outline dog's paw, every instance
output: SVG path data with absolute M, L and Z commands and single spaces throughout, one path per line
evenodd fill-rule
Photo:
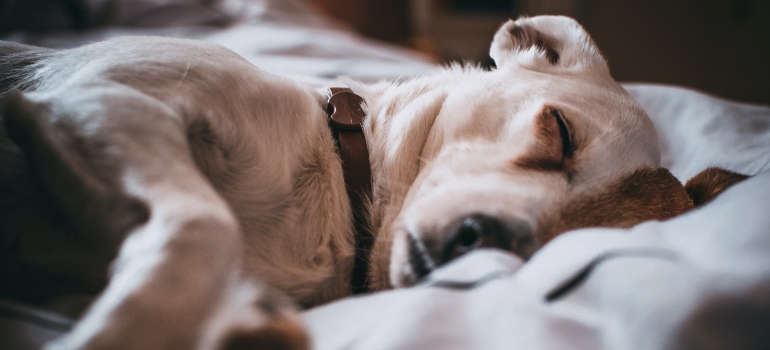
M 295 315 L 285 314 L 281 314 L 272 316 L 259 326 L 251 328 L 245 327 L 239 327 L 231 329 L 222 339 L 219 349 L 226 350 L 264 349 L 279 350 L 304 350 L 310 348 L 310 340 L 304 328 Z
M 278 292 L 258 283 L 246 282 L 231 291 L 222 305 L 206 327 L 200 346 L 201 349 L 218 349 L 227 350 L 250 349 L 300 350 L 310 349 L 310 339 L 298 316 L 296 307 L 289 299 Z

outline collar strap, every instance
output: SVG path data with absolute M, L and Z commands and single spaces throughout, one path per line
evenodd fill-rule
M 342 163 L 345 184 L 353 215 L 355 234 L 355 255 L 351 278 L 351 290 L 353 294 L 359 294 L 368 291 L 369 284 L 367 276 L 369 255 L 374 239 L 367 222 L 367 211 L 366 200 L 371 194 L 371 174 L 368 149 L 362 128 L 362 124 L 366 116 L 361 107 L 363 99 L 348 88 L 331 88 L 328 103 L 327 112 L 329 116 L 329 125 L 336 142 Z

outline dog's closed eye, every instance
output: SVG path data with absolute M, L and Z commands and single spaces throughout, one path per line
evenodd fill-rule
M 568 173 L 570 166 L 571 160 L 575 152 L 576 146 L 572 126 L 561 110 L 548 106 L 546 106 L 535 119 L 534 132 L 536 141 L 534 146 L 526 156 L 518 159 L 514 162 L 514 166 L 524 168 L 542 171 L 558 171 Z
M 574 141 L 571 128 L 568 122 L 565 118 L 560 110 L 556 109 L 551 109 L 551 114 L 555 119 L 558 126 L 561 145 L 562 158 L 568 158 L 572 156 L 574 152 Z

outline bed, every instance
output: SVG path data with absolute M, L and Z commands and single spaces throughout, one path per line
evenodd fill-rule
M 646 222 L 630 229 L 584 229 L 566 233 L 544 247 L 526 264 L 516 256 L 495 250 L 478 250 L 437 271 L 417 287 L 349 298 L 307 310 L 301 315 L 319 349 L 770 349 L 770 178 L 770 107 L 729 101 L 686 88 L 651 84 L 624 84 L 625 89 L 643 106 L 655 123 L 663 155 L 662 164 L 683 182 L 711 165 L 753 176 L 698 210 L 664 222 Z M 434 62 L 413 52 L 365 39 L 318 15 L 298 1 L 276 0 L 253 1 L 243 0 L 124 0 L 120 1 L 68 1 L 77 5 L 62 13 L 58 23 L 79 23 L 81 30 L 54 29 L 42 32 L 15 31 L 4 34 L 2 39 L 58 48 L 69 47 L 123 35 L 158 35 L 195 38 L 217 42 L 233 50 L 262 69 L 320 86 L 342 75 L 366 82 L 402 80 L 437 69 Z M 69 329 L 74 321 L 56 314 L 0 300 L 0 348 L 17 349 L 35 348 Z M 110 13 L 106 19 L 94 15 Z

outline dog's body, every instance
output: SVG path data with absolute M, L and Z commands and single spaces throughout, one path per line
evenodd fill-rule
M 53 70 L 34 89 L 5 110 L 6 125 L 13 125 L 13 116 L 26 114 L 27 107 L 46 106 L 46 115 L 35 115 L 44 130 L 51 131 L 50 151 L 65 153 L 53 156 L 66 159 L 65 169 L 37 169 L 42 172 L 88 172 L 94 179 L 60 177 L 48 179 L 59 206 L 66 212 L 79 212 L 71 222 L 84 241 L 97 241 L 105 231 L 113 237 L 97 244 L 102 249 L 125 238 L 114 264 L 110 286 L 93 308 L 136 324 L 131 315 L 156 313 L 176 319 L 194 304 L 209 314 L 240 279 L 256 276 L 303 304 L 313 305 L 349 294 L 348 280 L 353 254 L 350 215 L 341 170 L 329 131 L 322 97 L 311 89 L 258 70 L 238 56 L 218 46 L 204 42 L 157 38 L 128 38 L 50 54 L 36 64 Z M 139 200 L 151 214 L 146 222 L 126 208 L 131 201 Z M 84 201 L 71 195 L 73 187 L 88 187 L 81 192 L 96 192 L 101 198 Z M 167 322 L 191 321 L 184 333 L 199 328 L 207 317 L 185 317 Z M 122 227 L 108 227 L 119 216 L 135 219 Z M 132 292 L 144 305 L 121 306 Z M 97 329 L 109 323 L 100 321 L 80 328 Z M 28 133 L 10 127 L 9 136 Z M 96 227 L 76 227 L 84 221 Z M 86 345 L 86 338 L 69 346 Z M 162 345 L 151 340 L 146 348 Z M 163 323 L 142 325 L 152 329 Z M 65 128 L 72 132 L 64 134 L 55 132 Z M 49 61 L 64 64 L 49 67 Z
M 260 71 L 235 54 L 214 44 L 180 39 L 127 38 L 60 52 L 9 45 L 3 48 L 1 88 L 20 87 L 25 93 L 10 92 L 3 115 L 6 134 L 25 152 L 23 157 L 11 143 L 3 144 L 3 163 L 25 169 L 28 160 L 60 218 L 74 252 L 97 248 L 88 262 L 105 268 L 116 253 L 109 284 L 73 332 L 56 345 L 65 348 L 142 348 L 219 347 L 244 340 L 259 343 L 270 331 L 303 346 L 301 332 L 287 321 L 292 317 L 265 292 L 262 281 L 306 307 L 349 295 L 354 249 L 352 210 L 347 199 L 341 165 L 327 124 L 326 97 L 310 87 Z M 372 187 L 369 221 L 376 238 L 370 257 L 369 282 L 374 290 L 410 285 L 443 263 L 479 245 L 504 248 L 526 257 L 559 233 L 578 227 L 599 226 L 627 227 L 646 220 L 670 218 L 693 207 L 681 185 L 666 171 L 658 168 L 659 154 L 655 132 L 645 113 L 613 79 L 593 42 L 576 22 L 562 17 L 539 17 L 506 23 L 497 34 L 490 53 L 497 63 L 497 70 L 454 67 L 400 84 L 350 85 L 363 99 L 368 117 L 363 125 L 371 159 Z M 64 270 L 84 285 L 97 286 L 104 276 L 77 265 Z M 42 253 L 32 250 L 29 254 L 36 264 Z

